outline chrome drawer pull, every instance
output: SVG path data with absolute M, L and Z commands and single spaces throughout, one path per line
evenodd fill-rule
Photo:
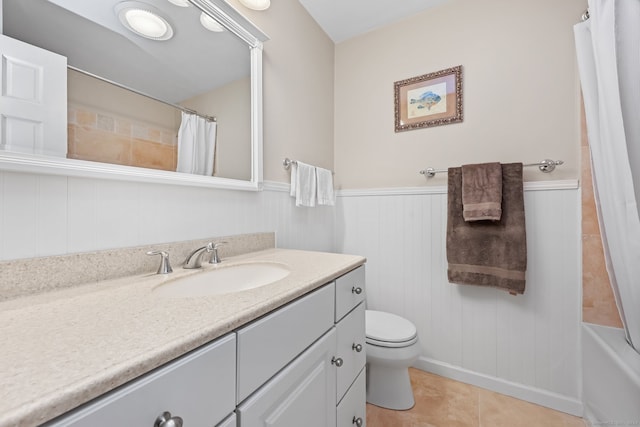
M 336 365 L 337 367 L 341 367 L 343 364 L 344 363 L 342 358 L 336 358 L 335 356 L 333 357 L 332 358 L 331 363 Z
M 356 418 L 354 415 L 352 422 L 353 425 L 354 423 L 357 427 L 361 427 L 363 424 L 363 419 L 360 417 Z
M 352 293 L 359 295 L 361 294 L 363 290 L 362 289 L 361 287 L 352 287 Z
M 361 352 L 363 348 L 361 344 L 355 344 L 355 342 L 352 346 L 352 350 L 356 351 L 357 352 Z
M 166 411 L 157 418 L 154 424 L 154 427 L 183 427 L 183 419 L 177 416 L 173 417 L 170 412 Z

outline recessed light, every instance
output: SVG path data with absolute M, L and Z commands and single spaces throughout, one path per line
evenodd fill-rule
M 173 35 L 173 29 L 167 20 L 162 17 L 149 6 L 143 3 L 133 2 L 124 2 L 116 5 L 115 9 L 119 19 L 123 26 L 136 34 L 149 39 L 156 40 L 169 40 Z
M 200 16 L 200 21 L 203 26 L 208 30 L 214 32 L 220 32 L 225 31 L 225 28 L 217 21 L 205 13 L 203 11 Z
M 189 7 L 190 5 L 190 4 L 188 0 L 167 0 L 171 3 L 177 6 L 184 7 Z
M 241 4 L 248 8 L 255 10 L 265 10 L 269 8 L 270 6 L 270 0 L 239 0 Z

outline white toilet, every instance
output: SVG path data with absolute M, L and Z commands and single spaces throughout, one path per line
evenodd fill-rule
M 408 369 L 417 359 L 419 355 L 419 348 L 416 327 L 408 320 L 390 313 L 370 310 L 366 310 L 366 342 L 367 382 L 366 399 L 368 403 L 385 408 L 397 410 L 404 410 L 412 408 L 415 403 L 409 377 Z

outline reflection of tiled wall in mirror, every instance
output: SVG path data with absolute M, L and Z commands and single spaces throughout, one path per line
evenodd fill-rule
M 176 169 L 177 147 L 177 130 L 162 128 L 142 122 L 137 122 L 128 118 L 97 111 L 81 105 L 69 104 L 68 109 L 68 158 L 173 171 Z
M 622 327 L 622 324 L 606 269 L 604 253 L 596 209 L 592 180 L 590 158 L 584 109 L 582 107 L 581 116 L 581 152 L 582 172 L 581 176 L 582 190 L 582 233 L 583 279 L 583 321 L 606 326 Z

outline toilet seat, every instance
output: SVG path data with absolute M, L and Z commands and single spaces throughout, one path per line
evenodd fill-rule
M 390 313 L 371 310 L 366 310 L 366 343 L 382 347 L 396 348 L 409 346 L 417 342 L 417 331 L 415 325 L 406 319 Z

